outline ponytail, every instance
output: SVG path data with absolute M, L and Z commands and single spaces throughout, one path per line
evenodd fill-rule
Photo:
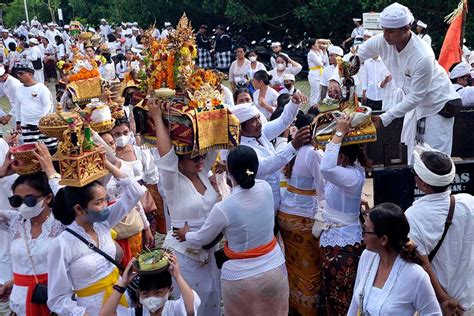
M 421 266 L 423 265 L 421 258 L 421 256 L 417 249 L 417 247 L 414 242 L 408 239 L 407 240 L 401 248 L 400 252 L 400 257 L 405 261 L 409 263 L 413 263 L 417 264 Z

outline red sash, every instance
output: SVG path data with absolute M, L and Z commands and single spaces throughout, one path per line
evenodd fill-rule
M 277 241 L 275 237 L 268 243 L 242 252 L 235 252 L 228 247 L 228 243 L 226 242 L 224 246 L 224 252 L 226 256 L 230 259 L 246 259 L 259 257 L 266 254 L 270 253 L 275 247 L 277 243 Z
M 32 275 L 25 275 L 13 273 L 13 278 L 14 284 L 18 286 L 26 287 L 28 288 L 27 293 L 26 302 L 26 316 L 49 316 L 50 312 L 47 305 L 33 304 L 31 301 L 34 289 L 37 283 L 35 278 L 37 278 L 39 283 L 43 284 L 47 284 L 48 280 L 48 274 L 41 274 L 36 276 Z

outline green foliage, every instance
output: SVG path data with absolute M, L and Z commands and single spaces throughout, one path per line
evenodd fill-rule
M 155 23 L 160 29 L 165 21 L 176 23 L 184 11 L 196 27 L 203 22 L 212 28 L 221 23 L 227 23 L 234 31 L 239 27 L 245 31 L 248 38 L 258 38 L 270 30 L 279 39 L 288 27 L 291 34 L 300 37 L 304 31 L 310 36 L 331 38 L 334 43 L 339 43 L 350 35 L 353 28 L 351 17 L 361 17 L 363 12 L 375 11 L 379 12 L 386 6 L 394 2 L 394 0 L 228 0 L 61 0 L 27 0 L 31 20 L 35 15 L 42 21 L 46 22 L 51 20 L 48 2 L 52 9 L 62 8 L 67 22 L 78 16 L 83 24 L 97 25 L 101 18 L 106 18 L 109 22 L 116 23 L 123 21 L 136 21 L 145 26 Z M 456 8 L 460 0 L 396 0 L 410 8 L 415 16 L 429 25 L 429 31 L 436 51 L 441 45 L 448 26 L 444 21 L 444 17 Z M 23 0 L 10 0 L 5 11 L 5 21 L 8 27 L 24 19 Z M 466 36 L 468 43 L 474 43 L 474 33 L 467 31 Z M 474 20 L 468 17 L 466 30 L 473 30 Z M 471 0 L 470 12 L 474 12 L 474 1 Z

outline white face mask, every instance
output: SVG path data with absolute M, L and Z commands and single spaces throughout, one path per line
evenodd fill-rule
M 18 208 L 18 210 L 25 219 L 30 219 L 35 217 L 39 215 L 43 210 L 43 205 L 42 207 L 43 201 L 43 200 L 39 201 L 38 201 L 36 205 L 32 207 L 30 207 L 23 203 Z
M 251 62 L 255 62 L 257 60 L 257 56 L 250 56 L 249 59 Z
M 279 63 L 278 65 L 277 63 L 277 70 L 281 70 L 279 71 L 284 70 L 286 69 L 286 65 L 284 64 Z
M 127 133 L 127 135 L 123 135 L 117 138 L 116 139 L 115 141 L 117 146 L 120 147 L 125 147 L 128 143 L 129 145 L 130 137 Z
M 163 307 L 168 300 L 169 293 L 168 293 L 164 295 L 166 296 L 160 297 L 155 297 L 155 296 L 144 298 L 145 299 L 140 298 L 140 302 L 149 312 L 153 313 Z

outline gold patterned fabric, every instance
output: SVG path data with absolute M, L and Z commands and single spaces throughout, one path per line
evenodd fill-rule
M 322 280 L 322 260 L 319 245 L 319 240 L 312 235 L 312 228 L 314 220 L 304 217 L 289 214 L 279 211 L 277 216 L 278 220 L 279 228 L 284 244 L 286 264 L 290 289 L 289 303 L 291 309 L 295 310 L 300 315 L 318 315 L 318 310 Z

